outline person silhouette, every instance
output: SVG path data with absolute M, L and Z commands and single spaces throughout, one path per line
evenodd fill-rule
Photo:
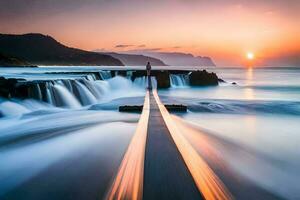
M 152 90 L 150 89 L 152 89 L 151 78 L 151 65 L 149 61 L 146 66 L 147 75 L 148 83 L 148 89 Z

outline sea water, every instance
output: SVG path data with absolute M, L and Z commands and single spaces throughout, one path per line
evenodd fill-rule
M 44 186 L 36 187 L 45 181 L 52 189 L 63 188 L 68 193 L 83 187 L 82 183 L 76 183 L 77 177 L 90 177 L 88 182 L 91 196 L 100 189 L 100 197 L 104 195 L 120 163 L 134 132 L 140 114 L 124 114 L 117 111 L 118 105 L 127 104 L 142 104 L 145 91 L 145 79 L 142 78 L 133 82 L 126 78 L 120 77 L 111 78 L 108 72 L 102 72 L 102 76 L 106 79 L 101 81 L 91 79 L 78 82 L 84 76 L 77 72 L 109 70 L 111 67 L 43 67 L 39 68 L 0 68 L 0 75 L 9 78 L 23 78 L 29 80 L 53 80 L 47 87 L 48 102 L 30 99 L 24 99 L 0 100 L 0 111 L 2 116 L 0 120 L 0 196 L 18 198 L 24 193 L 30 197 L 39 197 L 35 192 L 39 190 L 41 196 L 49 191 Z M 300 199 L 300 172 L 300 151 L 298 145 L 300 141 L 300 68 L 211 68 L 207 71 L 216 72 L 219 77 L 226 81 L 215 87 L 189 87 L 187 77 L 183 75 L 173 75 L 170 80 L 173 87 L 167 90 L 160 90 L 159 95 L 163 102 L 174 103 L 180 103 L 188 105 L 188 112 L 184 114 L 174 114 L 173 119 L 196 131 L 186 132 L 185 136 L 199 153 L 209 161 L 214 160 L 206 149 L 211 149 L 234 173 L 276 195 L 290 199 Z M 80 94 L 75 95 L 70 84 L 77 88 Z M 66 180 L 60 182 L 56 179 L 64 174 Z M 179 67 L 168 66 L 164 69 L 179 69 Z M 47 74 L 47 72 L 63 72 L 55 74 Z M 62 74 L 71 71 L 77 74 Z M 135 67 L 132 69 L 143 69 L 143 67 Z
M 187 137 L 200 153 L 206 150 L 205 144 L 219 152 L 220 157 L 225 160 L 226 164 L 236 173 L 250 181 L 280 196 L 290 199 L 300 199 L 300 151 L 299 147 L 300 141 L 300 68 L 251 68 L 247 69 L 241 68 L 221 68 L 213 70 L 227 83 L 222 83 L 217 87 L 178 87 L 160 91 L 159 94 L 164 101 L 169 103 L 174 101 L 188 105 L 189 113 L 178 116 L 188 125 L 199 129 L 199 134 L 204 132 L 207 138 L 215 138 L 212 140 L 204 140 L 205 145 L 200 142 L 196 143 L 194 138 L 188 133 Z

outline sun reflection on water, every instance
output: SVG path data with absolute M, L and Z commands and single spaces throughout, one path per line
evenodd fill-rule
M 253 69 L 254 68 L 250 67 L 247 69 L 246 76 L 246 80 L 245 84 L 248 86 L 252 85 L 253 83 Z M 255 95 L 254 97 L 254 92 L 252 88 L 245 88 L 244 90 L 244 94 L 245 98 L 250 100 L 254 99 Z

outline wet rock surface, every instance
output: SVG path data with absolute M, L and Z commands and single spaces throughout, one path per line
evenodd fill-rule
M 218 77 L 214 72 L 210 73 L 205 70 L 201 70 L 203 71 L 193 71 L 189 76 L 190 85 L 193 86 L 209 86 L 218 85 L 219 81 Z
M 39 100 L 46 101 L 46 85 L 51 84 L 51 80 L 39 80 L 29 81 L 24 79 L 10 78 L 0 77 L 0 97 L 9 98 L 33 98 Z M 183 75 L 187 76 L 188 82 L 190 86 L 213 86 L 218 85 L 219 82 L 225 82 L 219 78 L 215 73 L 210 73 L 205 70 L 200 71 L 172 70 L 151 70 L 151 76 L 157 80 L 157 89 L 166 89 L 171 87 L 171 75 Z M 111 70 L 110 73 L 111 77 L 120 76 L 127 77 L 133 81 L 137 78 L 144 77 L 146 76 L 146 70 Z M 79 72 L 84 75 L 86 75 L 77 80 L 80 82 L 82 82 L 84 78 L 88 81 L 91 75 L 94 80 L 103 80 L 103 79 L 98 72 Z M 77 75 L 80 73 L 74 72 L 60 72 L 63 74 L 73 74 Z M 70 86 L 76 95 L 77 89 L 76 87 Z M 64 82 L 67 80 L 62 80 L 60 81 Z M 69 85 L 66 82 L 65 85 Z M 55 72 L 52 74 L 56 74 Z

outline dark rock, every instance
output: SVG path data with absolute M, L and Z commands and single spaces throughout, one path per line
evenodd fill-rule
M 237 85 L 237 83 L 236 82 L 232 82 L 232 85 Z
M 143 106 L 141 105 L 125 105 L 123 106 L 119 106 L 119 112 L 142 112 L 143 108 Z M 170 112 L 187 112 L 187 107 L 186 105 L 178 104 L 180 105 L 174 104 L 168 104 L 170 105 L 165 105 L 166 109 Z
M 142 112 L 143 107 L 142 105 L 138 105 L 130 106 L 127 105 L 123 106 L 119 106 L 119 112 Z
M 226 83 L 226 81 L 220 78 L 218 78 L 218 82 L 222 83 Z
M 187 74 L 191 72 L 187 70 L 169 70 L 170 74 Z
M 17 79 L 5 79 L 4 77 L 0 77 L 0 96 L 6 98 L 10 98 L 12 92 L 14 91 L 16 83 L 17 83 Z
M 157 87 L 158 89 L 169 88 L 171 86 L 170 81 L 170 74 L 169 70 L 152 70 L 151 72 L 151 76 L 154 76 L 156 78 L 157 82 Z M 137 78 L 146 76 L 146 70 L 136 70 L 138 71 L 133 71 L 131 79 L 133 81 Z
M 146 72 L 146 70 L 136 70 L 138 71 L 133 71 L 132 74 L 131 78 L 133 82 L 136 78 L 140 77 L 143 77 L 147 75 Z
M 29 85 L 28 84 L 29 93 L 29 97 L 33 98 L 37 100 L 41 100 L 43 99 L 42 94 L 40 87 L 38 83 L 33 83 Z
M 9 92 L 9 88 L 7 86 L 8 81 L 3 77 L 0 77 L 0 96 L 3 97 L 8 98 Z
M 171 86 L 170 81 L 170 75 L 169 71 L 158 71 L 160 72 L 155 72 L 157 73 L 153 75 L 156 77 L 157 83 L 157 87 L 158 89 L 162 89 L 169 88 Z
M 45 103 L 46 102 L 48 101 L 47 96 L 46 82 L 41 82 L 40 84 L 39 82 L 40 91 L 41 89 L 42 99 Z
M 186 105 L 178 104 L 180 105 L 174 104 L 170 104 L 172 105 L 165 105 L 166 109 L 170 112 L 174 111 L 175 112 L 187 112 L 187 107 Z
M 115 77 L 116 75 L 116 71 L 112 70 L 109 72 L 111 73 L 111 77 Z
M 16 86 L 16 87 L 13 93 L 12 92 L 12 97 L 24 99 L 24 98 L 28 98 L 30 96 L 29 93 L 30 93 L 29 90 L 28 84 L 24 84 L 20 85 Z
M 126 77 L 127 75 L 127 71 L 125 70 L 119 70 L 121 71 L 117 71 L 117 75 L 120 76 Z
M 212 72 L 213 73 L 210 73 L 205 70 L 201 71 L 194 71 L 189 75 L 190 85 L 193 86 L 209 86 L 218 85 L 218 78 L 216 74 Z
M 16 79 L 12 78 L 10 79 L 6 79 L 2 77 L 0 77 L 0 96 L 6 98 L 18 98 L 22 99 L 29 98 L 33 98 L 39 100 L 46 100 L 46 82 L 44 81 L 27 81 L 24 79 Z
M 126 77 L 127 76 L 127 72 L 132 72 L 129 70 L 111 70 L 110 73 L 111 73 L 111 77 L 119 76 Z
M 223 80 L 218 78 L 216 74 L 214 73 L 209 73 L 205 70 L 201 71 L 194 71 L 192 72 L 184 70 L 152 70 L 150 75 L 155 77 L 157 81 L 157 87 L 158 89 L 169 88 L 170 86 L 170 74 L 188 74 L 190 73 L 189 77 L 190 79 L 190 85 L 195 86 L 201 86 L 218 85 L 218 82 L 226 82 Z M 137 70 L 132 73 L 132 80 L 134 81 L 136 78 L 146 76 L 146 71 L 144 70 Z

